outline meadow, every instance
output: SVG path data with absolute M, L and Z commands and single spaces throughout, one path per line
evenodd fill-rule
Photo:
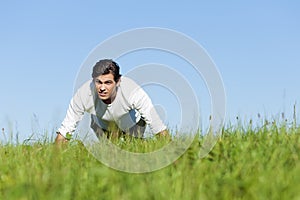
M 74 140 L 63 146 L 55 146 L 52 139 L 27 144 L 26 142 L 18 144 L 0 144 L 0 199 L 142 199 L 248 199 L 300 199 L 300 129 L 295 122 L 265 120 L 255 125 L 251 120 L 247 123 L 235 125 L 226 125 L 221 136 L 212 150 L 206 157 L 200 159 L 198 153 L 204 139 L 203 137 L 197 137 L 187 151 L 174 163 L 158 171 L 140 174 L 134 174 L 117 171 L 104 165 L 92 156 L 79 141 Z M 159 142 L 137 140 L 126 144 L 129 149 L 149 148 Z

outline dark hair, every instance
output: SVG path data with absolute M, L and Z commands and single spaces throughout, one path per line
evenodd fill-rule
M 93 68 L 93 70 L 92 77 L 95 78 L 101 75 L 105 75 L 110 73 L 114 76 L 114 80 L 117 82 L 121 76 L 120 72 L 120 68 L 118 64 L 114 61 L 111 59 L 103 59 L 98 61 Z

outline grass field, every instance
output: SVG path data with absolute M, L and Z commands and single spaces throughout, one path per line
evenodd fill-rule
M 209 155 L 202 159 L 197 158 L 203 139 L 196 139 L 184 155 L 174 163 L 165 168 L 154 172 L 142 174 L 131 174 L 114 170 L 102 164 L 89 153 L 80 142 L 74 141 L 65 146 L 59 148 L 50 142 L 44 141 L 29 145 L 23 144 L 16 145 L 6 144 L 0 144 L 0 199 L 141 199 L 290 199 L 300 199 L 300 130 L 298 126 L 284 122 L 280 123 L 264 121 L 261 125 L 253 125 L 251 121 L 245 125 L 229 126 L 225 128 L 222 135 Z M 140 148 L 154 144 L 153 142 L 140 142 L 136 141 L 127 145 Z

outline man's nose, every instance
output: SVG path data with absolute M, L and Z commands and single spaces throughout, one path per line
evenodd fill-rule
M 104 84 L 100 85 L 100 90 L 103 91 L 105 90 Z

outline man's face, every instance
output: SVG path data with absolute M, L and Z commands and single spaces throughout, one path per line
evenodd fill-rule
M 104 103 L 108 104 L 112 103 L 116 96 L 117 90 L 117 86 L 119 82 L 115 82 L 113 74 L 109 73 L 110 74 L 101 75 L 97 77 L 94 78 L 94 82 L 96 87 L 96 91 L 98 95 L 98 96 Z

